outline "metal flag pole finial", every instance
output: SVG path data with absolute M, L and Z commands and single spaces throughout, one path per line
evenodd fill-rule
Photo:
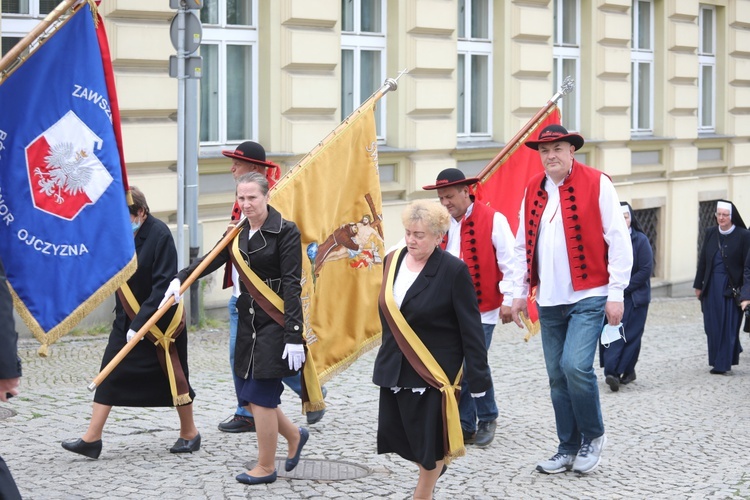
M 575 86 L 574 79 L 569 75 L 564 78 L 564 79 L 557 93 L 550 99 L 549 103 L 555 103 L 562 97 L 568 94 L 574 90 Z

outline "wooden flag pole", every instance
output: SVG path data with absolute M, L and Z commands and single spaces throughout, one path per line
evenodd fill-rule
M 64 0 L 54 9 L 22 39 L 13 47 L 9 50 L 7 54 L 0 59 L 0 84 L 27 59 L 30 54 L 23 55 L 23 52 L 27 50 L 31 44 L 35 42 L 48 28 L 67 12 L 72 8 L 77 9 L 84 4 L 74 5 L 81 0 Z M 44 39 L 40 44 L 44 43 Z M 48 39 L 50 35 L 45 38 Z
M 559 91 L 515 134 L 515 135 L 503 148 L 482 170 L 477 176 L 482 183 L 493 174 L 511 155 L 517 148 L 523 144 L 527 137 L 546 117 L 551 112 L 559 99 L 570 92 L 574 86 L 573 79 L 569 76 L 564 79 Z
M 135 335 L 99 373 L 88 387 L 89 391 L 94 391 L 101 383 L 148 332 L 167 311 L 174 303 L 174 296 L 170 296 L 167 300 L 138 331 Z M 242 223 L 245 221 L 244 215 L 234 227 L 230 229 L 222 239 L 211 251 L 181 285 L 180 290 L 180 296 L 184 294 L 203 271 L 216 257 L 236 236 L 240 232 Z

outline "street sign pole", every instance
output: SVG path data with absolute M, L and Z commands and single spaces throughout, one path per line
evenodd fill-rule
M 200 9 L 203 5 L 202 0 L 170 0 L 170 7 L 178 10 L 170 27 L 170 34 L 173 45 L 177 51 L 177 56 L 170 56 L 169 73 L 178 80 L 177 124 L 178 131 L 177 172 L 177 238 L 178 264 L 179 268 L 185 267 L 184 258 L 184 224 L 186 212 L 189 226 L 189 257 L 191 262 L 199 256 L 197 207 L 198 203 L 198 149 L 199 145 L 198 128 L 198 90 L 197 81 L 201 76 L 202 57 L 198 56 L 191 56 L 200 46 L 202 38 L 202 27 L 199 19 L 192 10 Z M 198 281 L 191 286 L 190 297 L 191 325 L 195 325 L 199 322 L 200 312 L 199 302 L 200 298 Z

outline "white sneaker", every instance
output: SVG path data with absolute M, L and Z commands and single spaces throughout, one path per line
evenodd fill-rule
M 576 456 L 565 454 L 557 453 L 552 457 L 545 461 L 539 462 L 536 467 L 536 470 L 542 473 L 553 474 L 564 472 L 570 470 L 573 466 Z
M 607 440 L 604 434 L 601 436 L 594 439 L 583 438 L 582 444 L 577 456 L 573 465 L 573 471 L 584 474 L 593 471 L 599 464 L 601 460 L 601 453 Z

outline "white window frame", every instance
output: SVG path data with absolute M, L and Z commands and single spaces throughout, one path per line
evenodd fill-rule
M 699 66 L 698 79 L 699 94 L 698 113 L 698 133 L 713 133 L 716 129 L 716 78 L 717 52 L 716 48 L 717 38 L 717 27 L 716 16 L 717 14 L 715 6 L 701 4 L 699 18 L 699 36 L 698 59 Z M 703 106 L 704 83 L 703 70 L 707 67 L 711 69 L 711 87 L 713 90 L 710 95 L 711 101 L 711 108 L 708 114 L 710 124 L 704 125 L 704 120 L 706 117 L 706 111 Z M 711 43 L 712 51 L 709 52 L 703 45 L 703 37 L 705 26 L 704 12 L 707 10 L 712 12 L 710 29 L 712 39 Z
M 553 46 L 553 94 L 561 88 L 564 78 L 571 75 L 579 89 L 581 82 L 580 74 L 581 46 L 580 38 L 581 28 L 581 9 L 580 0 L 566 0 L 575 2 L 575 14 L 574 25 L 575 40 L 572 44 L 563 40 L 563 28 L 566 22 L 570 22 L 564 14 L 564 0 L 555 0 L 553 3 L 555 24 Z M 569 131 L 580 131 L 580 100 L 581 90 L 576 93 L 570 94 L 557 103 L 561 113 L 562 123 Z M 563 66 L 565 61 L 573 61 L 575 68 L 572 75 L 564 74 Z M 573 105 L 568 104 L 575 98 Z
M 631 56 L 631 135 L 653 135 L 654 121 L 654 95 L 655 91 L 654 72 L 655 51 L 654 47 L 655 41 L 654 37 L 655 31 L 654 2 L 650 0 L 634 0 L 632 10 L 633 21 L 632 23 Z M 648 127 L 637 127 L 641 117 L 638 105 L 640 98 L 638 84 L 640 73 L 640 64 L 648 64 L 649 70 Z M 643 1 L 649 2 L 649 37 L 651 48 L 642 48 L 635 46 L 640 35 L 640 27 L 638 22 L 640 11 L 640 4 Z
M 341 45 L 342 61 L 341 70 L 343 74 L 343 51 L 353 51 L 352 100 L 352 110 L 357 109 L 369 96 L 361 95 L 361 57 L 363 51 L 380 52 L 380 70 L 381 80 L 385 82 L 386 74 L 386 46 L 387 30 L 386 26 L 387 14 L 386 5 L 388 0 L 381 0 L 380 7 L 380 20 L 381 32 L 362 31 L 361 0 L 352 0 L 354 31 L 343 31 L 343 18 L 341 22 Z M 386 127 L 385 101 L 387 97 L 383 97 L 377 104 L 375 110 L 376 120 L 378 125 L 377 138 L 380 143 L 384 143 L 387 136 Z M 343 95 L 344 89 L 342 84 L 341 92 Z M 347 116 L 341 116 L 342 122 Z M 339 111 L 343 115 L 343 110 Z
M 258 79 L 258 7 L 257 0 L 252 1 L 251 8 L 252 24 L 248 26 L 227 25 L 226 20 L 227 16 L 226 5 L 226 0 L 219 0 L 218 5 L 219 9 L 218 14 L 219 24 L 203 24 L 201 45 L 213 45 L 218 46 L 218 73 L 219 77 L 218 94 L 218 139 L 214 141 L 201 141 L 201 147 L 221 149 L 225 145 L 236 145 L 246 140 L 258 140 L 258 106 L 259 102 Z M 252 70 L 250 97 L 252 105 L 251 128 L 251 137 L 228 140 L 227 120 L 228 115 L 227 90 L 226 80 L 227 74 L 227 47 L 235 45 L 251 47 L 251 72 Z M 207 71 L 204 67 L 204 77 Z
M 478 38 L 472 37 L 472 30 L 473 8 L 471 0 L 466 0 L 464 4 L 465 11 L 464 18 L 464 37 L 458 37 L 459 32 L 457 29 L 457 55 L 464 57 L 464 65 L 463 86 L 464 90 L 463 103 L 459 103 L 460 96 L 457 96 L 456 121 L 460 119 L 458 109 L 460 104 L 463 104 L 464 114 L 462 132 L 457 132 L 458 140 L 464 142 L 491 140 L 493 133 L 493 41 L 492 37 L 493 33 L 492 19 L 493 13 L 493 1 L 487 1 L 488 38 Z M 472 56 L 481 56 L 487 58 L 487 105 L 486 114 L 487 130 L 483 132 L 471 132 L 472 115 L 471 111 L 472 95 Z M 456 22 L 461 22 L 459 17 Z M 456 63 L 458 68 L 458 56 Z M 457 69 L 457 79 L 459 78 Z

